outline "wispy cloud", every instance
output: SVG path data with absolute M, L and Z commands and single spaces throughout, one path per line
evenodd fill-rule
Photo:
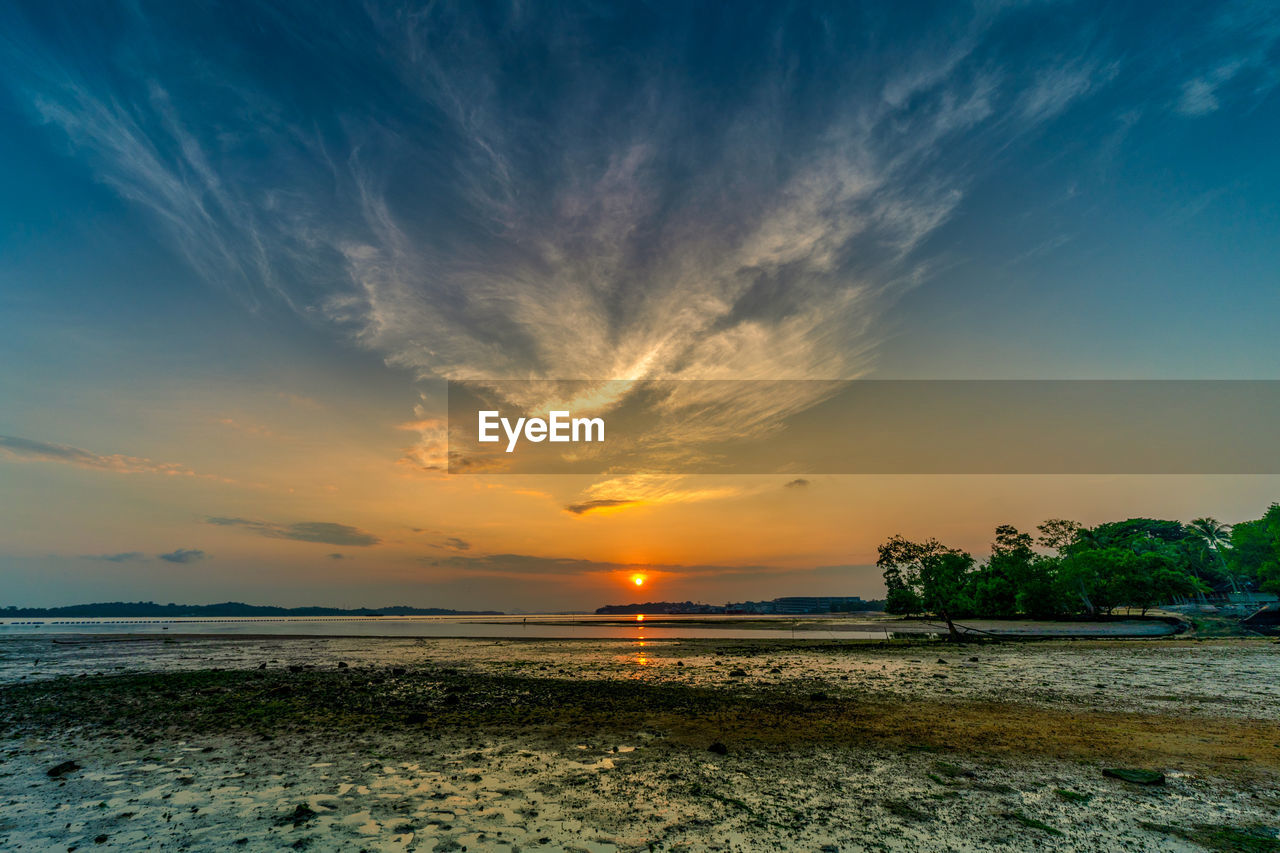
M 728 578 L 794 577 L 810 571 L 821 571 L 845 567 L 820 567 L 812 569 L 799 569 L 758 564 L 736 565 L 703 564 L 633 563 L 509 553 L 481 555 L 456 555 L 421 559 L 422 563 L 436 569 L 452 570 L 463 575 L 519 578 L 529 576 L 570 578 L 597 575 L 627 575 L 639 571 L 654 579 L 665 576 L 690 579 L 716 577 Z
M 532 82 L 493 53 L 498 31 L 518 45 L 592 41 L 603 21 L 575 15 L 520 16 L 490 23 L 465 6 L 443 5 L 409 15 L 381 9 L 348 27 L 310 17 L 295 23 L 316 37 L 292 35 L 281 43 L 313 45 L 290 60 L 328 75 L 355 55 L 380 58 L 376 74 L 394 88 L 398 114 L 383 113 L 377 98 L 354 92 L 335 106 L 342 122 L 321 127 L 288 117 L 280 92 L 238 67 L 235 54 L 210 54 L 193 70 L 165 40 L 164 26 L 139 10 L 118 23 L 130 63 L 90 74 L 16 20 L 7 39 L 17 88 L 37 119 L 60 131 L 106 184 L 153 214 L 180 253 L 208 279 L 249 294 L 270 292 L 303 313 L 327 317 L 364 345 L 426 377 L 850 377 L 865 371 L 880 336 L 873 319 L 928 268 L 915 253 L 952 216 L 971 174 L 937 159 L 944 145 L 991 117 L 999 88 L 969 57 L 991 17 L 958 22 L 969 35 L 942 62 L 862 79 L 848 49 L 831 44 L 812 58 L 829 91 L 790 92 L 793 60 L 773 53 L 776 33 L 807 25 L 801 14 L 760 23 L 763 64 L 742 78 L 737 96 L 706 102 L 699 89 L 658 70 L 679 51 L 680 20 L 666 22 L 672 31 L 598 64 L 551 51 L 545 75 L 569 82 L 534 99 L 519 96 Z M 423 468 L 438 464 L 439 455 L 429 441 L 412 453 Z M 806 133 L 779 118 L 790 109 Z
M 1023 93 L 1020 100 L 1023 116 L 1030 121 L 1037 122 L 1051 119 L 1064 111 L 1072 104 L 1114 79 L 1120 70 L 1120 62 L 1101 63 L 1087 58 L 1053 64 L 1037 74 L 1033 85 Z
M 83 468 L 129 474 L 141 473 L 188 477 L 201 477 L 227 482 L 224 478 L 208 475 L 201 475 L 183 465 L 176 463 L 157 462 L 147 458 L 118 454 L 101 454 L 68 445 L 58 444 L 11 436 L 0 436 L 0 452 L 11 459 L 61 463 Z
M 975 184 L 1008 151 L 1118 79 L 1122 54 L 1046 32 L 1046 50 L 1022 52 L 993 37 L 1009 4 L 957 5 L 929 24 L 909 21 L 888 40 L 854 10 L 776 6 L 745 17 L 736 45 L 715 59 L 732 83 L 689 61 L 700 25 L 685 7 L 649 7 L 627 50 L 600 52 L 617 22 L 603 9 L 529 15 L 516 6 L 490 16 L 465 3 L 350 7 L 341 15 L 260 16 L 254 25 L 281 47 L 281 75 L 263 75 L 234 43 L 211 39 L 193 65 L 189 41 L 214 23 L 200 7 L 162 19 L 135 5 L 120 13 L 108 36 L 71 31 L 66 40 L 86 39 L 102 67 L 88 67 L 62 42 L 10 15 L 3 35 L 5 76 L 34 119 L 56 131 L 104 183 L 150 214 L 177 252 L 207 279 L 257 301 L 267 294 L 425 378 L 850 378 L 865 374 L 888 331 L 883 315 L 903 293 L 927 280 L 954 249 L 942 239 Z M 1243 59 L 1212 49 L 1215 64 L 1185 84 L 1179 109 L 1201 115 L 1217 106 L 1220 86 L 1262 63 L 1275 39 L 1259 36 Z M 406 463 L 418 470 L 441 471 L 447 458 L 432 412 L 419 412 Z M 776 400 L 738 401 L 761 424 L 777 417 Z
M 1218 110 L 1220 105 L 1217 95 L 1219 88 L 1229 82 L 1241 69 L 1245 64 L 1241 59 L 1223 65 L 1202 76 L 1191 79 L 1184 83 L 1177 109 L 1181 113 L 1188 116 L 1201 116 Z
M 85 559 L 95 560 L 118 563 L 138 561 L 146 559 L 145 555 L 141 552 L 120 552 L 122 553 L 91 555 L 85 555 Z
M 266 438 L 275 437 L 274 431 L 264 425 L 230 417 L 226 416 L 217 418 L 218 423 L 235 431 Z
M 184 564 L 196 562 L 206 558 L 206 552 L 200 549 L 186 549 L 180 548 L 171 552 L 158 554 L 158 557 L 162 560 L 172 563 Z
M 207 523 L 219 526 L 243 528 L 264 537 L 344 546 L 365 547 L 380 544 L 381 538 L 351 525 L 327 522 L 302 522 L 284 524 L 233 517 L 208 517 Z
M 440 537 L 426 544 L 430 547 L 438 549 L 459 552 L 465 552 L 471 550 L 473 543 L 466 539 L 456 536 L 444 535 L 443 531 L 420 528 L 410 528 L 414 534 L 424 534 L 434 538 Z
M 569 575 L 624 572 L 643 570 L 650 573 L 677 572 L 686 575 L 713 574 L 748 574 L 776 572 L 778 568 L 752 565 L 744 566 L 654 564 L 641 564 L 507 553 L 470 556 L 463 555 L 435 558 L 424 558 L 423 562 L 431 566 L 458 569 L 478 574 L 520 575 L 524 574 Z
M 1183 116 L 1198 117 L 1216 112 L 1223 106 L 1224 92 L 1230 90 L 1231 98 L 1254 104 L 1261 103 L 1280 83 L 1280 72 L 1275 61 L 1275 53 L 1280 44 L 1280 18 L 1267 3 L 1224 3 L 1215 8 L 1216 15 L 1203 34 L 1207 47 L 1197 63 L 1199 70 L 1182 84 L 1174 109 Z
M 601 510 L 634 508 L 667 504 L 697 502 L 737 497 L 747 493 L 747 487 L 723 485 L 689 485 L 689 478 L 683 476 L 636 474 L 605 479 L 593 484 L 584 491 L 582 499 L 566 506 L 565 511 L 579 516 Z

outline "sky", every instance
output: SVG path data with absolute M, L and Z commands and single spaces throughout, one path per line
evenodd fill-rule
M 1253 518 L 1280 495 L 1280 478 L 1260 476 L 710 476 L 449 475 L 440 465 L 447 379 L 1280 379 L 1280 6 L 1273 2 L 1118 4 L 1074 2 L 895 3 L 135 3 L 7 3 L 0 15 L 0 606 L 115 600 L 566 610 L 637 599 L 731 601 L 800 594 L 879 595 L 874 548 L 889 535 L 932 536 L 982 554 L 996 525 L 1067 516 L 1088 524 L 1127 516 Z

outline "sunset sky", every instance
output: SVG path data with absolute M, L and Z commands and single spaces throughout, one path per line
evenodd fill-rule
M 445 379 L 1280 379 L 1280 8 L 1274 3 L 1135 4 L 1045 3 L 910 4 L 264 3 L 8 3 L 0 11 L 0 606 L 116 600 L 563 610 L 636 600 L 732 601 L 804 594 L 881 595 L 874 548 L 889 535 L 933 536 L 982 554 L 995 525 L 1067 517 L 1086 523 L 1127 516 L 1252 518 L 1280 496 L 1279 476 L 456 476 L 441 469 Z

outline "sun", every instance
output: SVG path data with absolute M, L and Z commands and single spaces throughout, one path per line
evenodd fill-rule
M 645 576 L 641 574 L 633 575 L 631 579 L 633 584 L 637 587 L 643 586 L 647 580 Z

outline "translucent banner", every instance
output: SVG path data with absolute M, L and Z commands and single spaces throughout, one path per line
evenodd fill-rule
M 457 474 L 1121 474 L 1280 474 L 1280 381 L 1254 380 L 1029 381 L 945 380 L 493 380 L 448 383 L 448 471 Z

